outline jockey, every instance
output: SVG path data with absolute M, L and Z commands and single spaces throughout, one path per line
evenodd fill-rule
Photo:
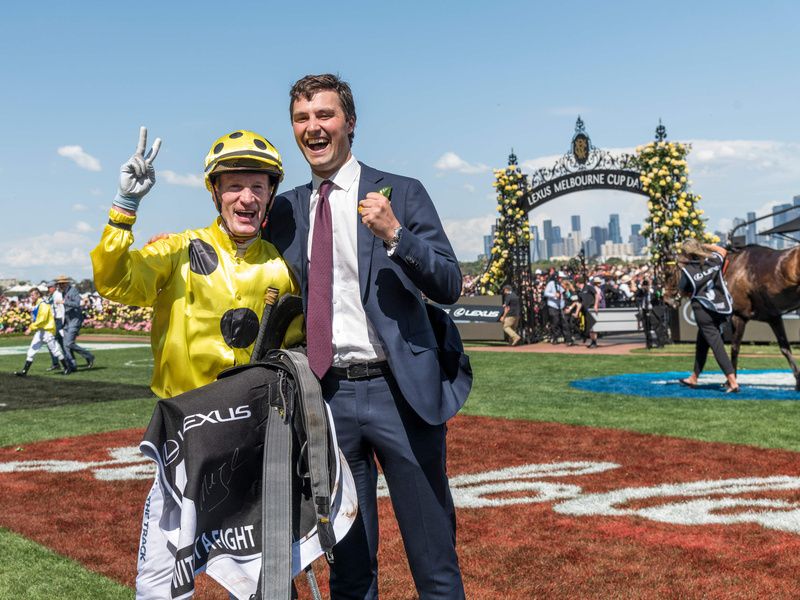
M 298 287 L 288 267 L 274 246 L 261 238 L 260 232 L 284 174 L 280 154 L 265 137 L 249 131 L 239 130 L 223 136 L 214 142 L 205 160 L 205 182 L 219 215 L 208 227 L 162 237 L 138 250 L 131 250 L 134 239 L 132 231 L 140 201 L 155 184 L 154 160 L 162 143 L 158 138 L 145 156 L 147 131 L 142 127 L 137 151 L 121 168 L 119 191 L 114 200 L 99 245 L 91 252 L 95 285 L 102 296 L 124 304 L 154 307 L 151 342 L 154 358 L 154 370 L 151 387 L 157 397 L 172 397 L 214 381 L 221 371 L 231 366 L 248 362 L 258 330 L 267 288 L 277 288 L 280 295 L 298 292 Z M 303 339 L 300 324 L 295 322 L 286 336 L 296 343 Z
M 132 231 L 141 199 L 155 185 L 154 161 L 161 143 L 159 138 L 145 155 L 147 130 L 142 126 L 137 151 L 121 168 L 119 191 L 114 200 L 99 244 L 91 253 L 96 289 L 105 297 L 124 304 L 154 307 L 151 341 L 155 365 L 150 389 L 160 398 L 169 398 L 214 382 L 220 372 L 234 365 L 248 363 L 257 335 L 268 288 L 278 289 L 279 295 L 299 292 L 290 270 L 274 246 L 261 238 L 261 231 L 283 175 L 281 156 L 265 137 L 242 129 L 216 139 L 205 159 L 205 182 L 219 215 L 208 227 L 160 237 L 138 250 L 131 249 L 134 240 Z M 168 597 L 175 558 L 159 521 L 164 506 L 170 503 L 156 477 L 146 500 L 137 563 L 137 600 L 154 600 Z M 285 339 L 293 345 L 303 340 L 300 317 L 290 327 Z
M 42 300 L 42 295 L 39 289 L 34 287 L 30 290 L 29 295 L 32 307 L 32 322 L 26 333 L 33 332 L 33 337 L 27 353 L 25 364 L 21 370 L 14 373 L 18 376 L 26 376 L 37 352 L 41 348 L 42 344 L 46 344 L 55 358 L 59 360 L 62 366 L 64 376 L 73 372 L 66 362 L 64 355 L 55 337 L 56 327 L 52 309 L 49 303 Z

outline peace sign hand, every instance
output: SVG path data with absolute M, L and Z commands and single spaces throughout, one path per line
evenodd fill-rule
M 147 142 L 147 127 L 141 126 L 139 140 L 136 152 L 127 162 L 122 165 L 120 171 L 119 196 L 137 202 L 152 189 L 155 183 L 155 173 L 153 162 L 159 151 L 162 139 L 156 138 L 151 149 L 145 154 Z

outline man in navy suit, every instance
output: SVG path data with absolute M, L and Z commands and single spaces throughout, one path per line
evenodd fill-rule
M 357 118 L 350 86 L 333 74 L 302 77 L 291 89 L 290 112 L 296 141 L 312 170 L 312 181 L 276 197 L 265 234 L 278 247 L 300 283 L 306 308 L 309 363 L 319 378 L 334 418 L 338 440 L 355 477 L 360 515 L 350 532 L 335 548 L 331 574 L 331 598 L 377 598 L 377 457 L 384 473 L 419 597 L 425 599 L 464 598 L 464 591 L 455 546 L 455 513 L 446 473 L 446 421 L 462 407 L 471 386 L 470 365 L 449 317 L 424 303 L 422 295 L 437 303 L 452 304 L 459 298 L 462 280 L 459 266 L 429 195 L 419 181 L 376 170 L 355 160 L 351 150 Z

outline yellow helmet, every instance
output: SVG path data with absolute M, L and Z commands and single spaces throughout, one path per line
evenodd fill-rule
M 277 188 L 277 184 L 283 180 L 284 174 L 281 157 L 277 149 L 264 137 L 256 133 L 245 130 L 238 130 L 221 137 L 214 142 L 205 159 L 205 184 L 208 190 L 213 193 L 213 176 L 226 171 L 252 171 L 265 172 L 277 179 L 273 188 L 273 196 Z

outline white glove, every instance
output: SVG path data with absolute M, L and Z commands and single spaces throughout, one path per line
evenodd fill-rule
M 139 143 L 136 151 L 127 162 L 122 165 L 120 171 L 119 190 L 114 200 L 115 205 L 131 211 L 136 212 L 140 201 L 152 188 L 155 183 L 155 173 L 153 162 L 159 151 L 162 139 L 156 138 L 151 149 L 144 155 L 147 142 L 147 129 L 143 125 L 140 129 Z

